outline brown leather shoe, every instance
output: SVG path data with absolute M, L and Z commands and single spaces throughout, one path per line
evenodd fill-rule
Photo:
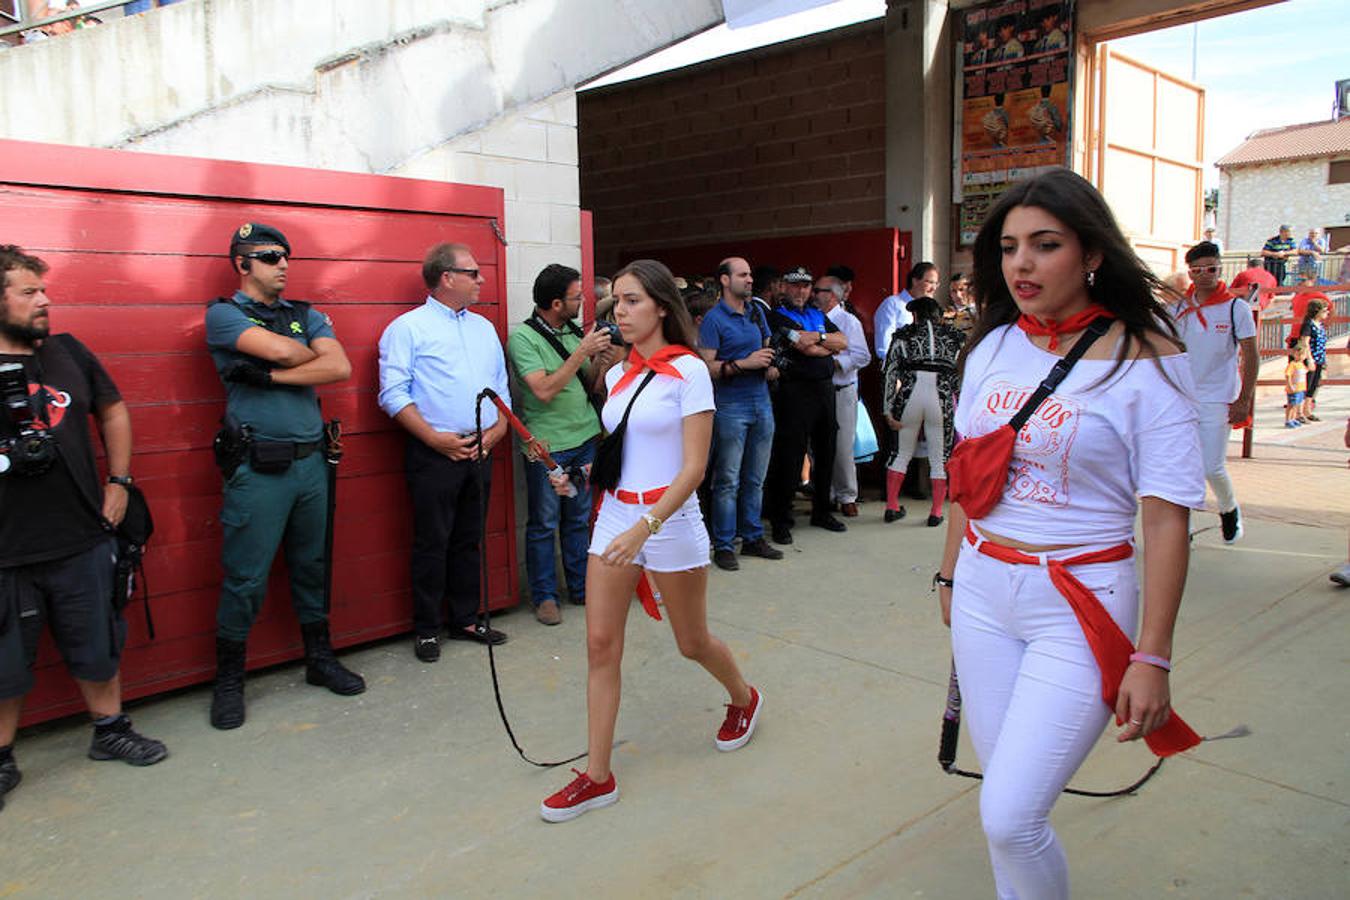
M 859 515 L 858 507 L 855 501 L 841 504 L 840 510 L 842 515 L 849 518 L 856 517 Z
M 560 624 L 562 620 L 559 604 L 554 600 L 545 600 L 537 606 L 535 611 L 536 619 L 542 624 L 551 626 Z

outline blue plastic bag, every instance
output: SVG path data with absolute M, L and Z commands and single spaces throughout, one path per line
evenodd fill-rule
M 857 418 L 853 446 L 853 455 L 855 462 L 868 462 L 879 452 L 879 445 L 871 417 L 860 397 L 858 404 Z

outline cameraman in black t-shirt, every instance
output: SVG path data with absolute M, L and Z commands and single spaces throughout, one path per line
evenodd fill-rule
M 49 336 L 49 304 L 44 279 L 48 264 L 12 245 L 0 245 L 0 580 L 0 803 L 21 778 L 12 750 L 24 697 L 33 686 L 32 668 L 44 619 L 95 721 L 89 757 L 96 760 L 119 759 L 137 766 L 156 764 L 168 755 L 163 744 L 136 733 L 122 710 L 118 670 L 127 627 L 113 600 L 116 543 L 110 531 L 126 514 L 132 441 L 129 413 L 114 384 L 93 354 L 70 335 Z M 96 418 L 108 461 L 109 483 L 100 486 L 87 424 L 90 414 Z

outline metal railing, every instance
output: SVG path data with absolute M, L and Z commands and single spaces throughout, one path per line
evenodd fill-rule
M 13 5 L 0 10 L 0 23 L 9 22 L 15 23 L 0 26 L 0 41 L 32 31 L 42 31 L 51 26 L 74 21 L 106 11 L 130 6 L 135 8 L 129 10 L 123 9 L 124 14 L 129 15 L 147 11 L 154 8 L 170 5 L 182 0 L 99 0 L 95 2 L 82 2 L 80 6 L 54 15 L 36 17 L 29 12 L 27 0 L 17 0 Z
M 1319 289 L 1324 289 L 1333 284 L 1348 281 L 1342 277 L 1350 253 L 1331 252 L 1323 254 L 1314 267 L 1314 271 L 1319 281 Z M 1221 257 L 1221 277 L 1226 282 L 1230 282 L 1234 276 L 1246 268 L 1248 257 L 1260 257 L 1260 249 L 1250 251 L 1225 251 Z M 1286 261 L 1286 272 L 1285 285 L 1291 287 L 1296 283 L 1301 272 L 1299 259 L 1292 258 Z

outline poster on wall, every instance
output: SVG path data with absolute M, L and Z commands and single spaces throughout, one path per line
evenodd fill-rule
M 1069 165 L 1069 154 L 1074 0 L 1003 0 L 965 9 L 961 19 L 962 81 L 959 146 L 959 173 L 961 189 L 960 244 L 971 245 L 989 209 L 1011 182 L 1051 167 Z

